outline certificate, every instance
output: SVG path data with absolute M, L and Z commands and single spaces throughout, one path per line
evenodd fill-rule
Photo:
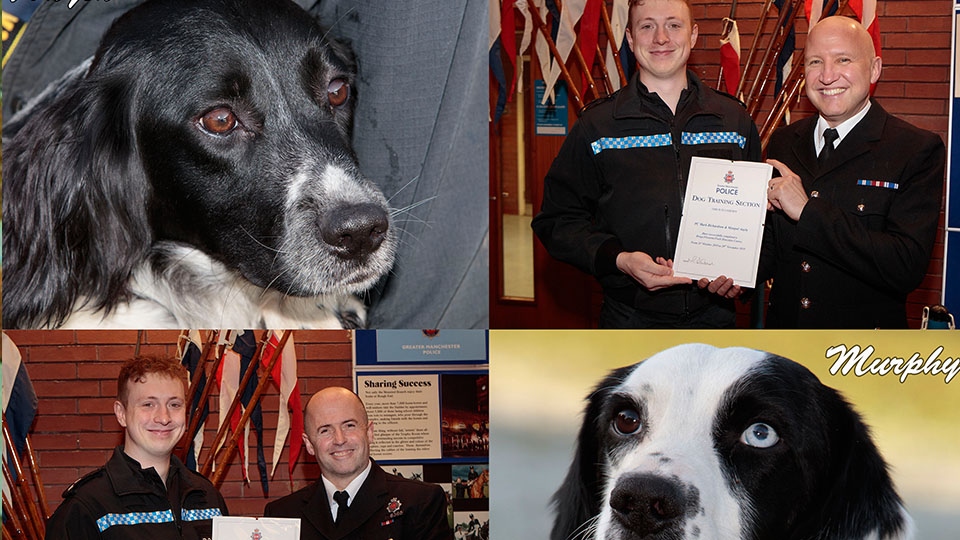
M 732 278 L 735 284 L 746 287 L 755 287 L 766 212 L 768 183 L 772 176 L 773 167 L 765 163 L 732 161 L 712 158 L 692 157 L 674 263 L 674 274 L 696 280 L 700 278 L 714 279 L 721 275 Z
M 259 518 L 249 517 L 219 516 L 213 518 L 213 540 L 300 540 L 300 518 Z

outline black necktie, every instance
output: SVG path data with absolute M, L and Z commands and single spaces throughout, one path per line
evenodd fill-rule
M 345 514 L 348 507 L 347 502 L 349 498 L 349 493 L 345 491 L 336 491 L 333 496 L 338 505 L 337 515 L 335 519 L 335 523 L 339 522 Z
M 835 151 L 834 142 L 839 138 L 839 134 L 835 128 L 827 128 L 823 134 L 825 143 L 818 157 L 818 162 L 822 167 L 831 157 Z

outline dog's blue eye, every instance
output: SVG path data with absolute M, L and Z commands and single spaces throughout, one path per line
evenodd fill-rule
M 776 431 L 769 425 L 762 423 L 755 423 L 749 427 L 741 434 L 740 441 L 749 446 L 760 448 L 768 448 L 773 446 L 779 441 L 779 437 Z
M 235 129 L 238 125 L 238 121 L 233 111 L 225 107 L 221 107 L 212 110 L 203 115 L 199 120 L 199 124 L 204 131 L 215 135 L 226 135 Z
M 641 425 L 639 414 L 638 412 L 632 409 L 624 409 L 619 411 L 613 421 L 613 426 L 616 431 L 623 435 L 629 435 L 635 433 L 640 429 Z

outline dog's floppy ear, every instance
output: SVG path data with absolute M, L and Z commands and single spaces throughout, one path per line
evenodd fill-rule
M 604 404 L 611 393 L 635 367 L 627 366 L 611 372 L 590 394 L 576 445 L 574 457 L 565 479 L 553 497 L 552 501 L 556 514 L 550 540 L 565 540 L 576 537 L 575 533 L 590 519 L 599 514 L 603 488 L 603 466 L 605 459 L 601 452 L 602 433 L 607 427 L 601 416 Z
M 44 103 L 37 105 L 13 139 L 5 141 L 3 167 L 3 279 L 3 325 L 6 329 L 61 325 L 80 297 L 88 298 L 94 308 L 108 307 L 127 294 L 126 284 L 133 266 L 149 244 L 149 233 L 143 213 L 146 185 L 136 157 L 135 138 L 130 117 L 131 92 L 122 76 L 84 78 L 80 75 L 60 86 L 56 95 L 46 96 Z
M 877 538 L 881 540 L 905 540 L 912 537 L 912 522 L 906 513 L 892 483 L 886 464 L 871 437 L 869 429 L 849 403 L 835 390 L 820 384 L 818 400 L 828 424 L 826 436 L 831 454 L 826 461 L 829 465 L 819 480 L 819 487 L 814 491 L 809 508 L 799 514 L 799 538 Z

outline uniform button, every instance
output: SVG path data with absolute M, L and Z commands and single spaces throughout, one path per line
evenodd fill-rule
M 803 298 L 802 298 L 800 302 L 803 309 L 807 309 L 811 307 L 812 303 L 810 299 L 805 297 Z
M 802 272 L 807 273 L 811 272 L 811 266 L 807 261 L 803 261 L 801 264 L 801 268 Z
M 819 196 L 819 191 L 815 190 L 811 192 L 810 197 L 813 198 L 818 198 Z
M 862 203 L 859 203 L 857 207 L 858 211 L 862 213 L 864 211 L 865 207 L 866 206 Z

